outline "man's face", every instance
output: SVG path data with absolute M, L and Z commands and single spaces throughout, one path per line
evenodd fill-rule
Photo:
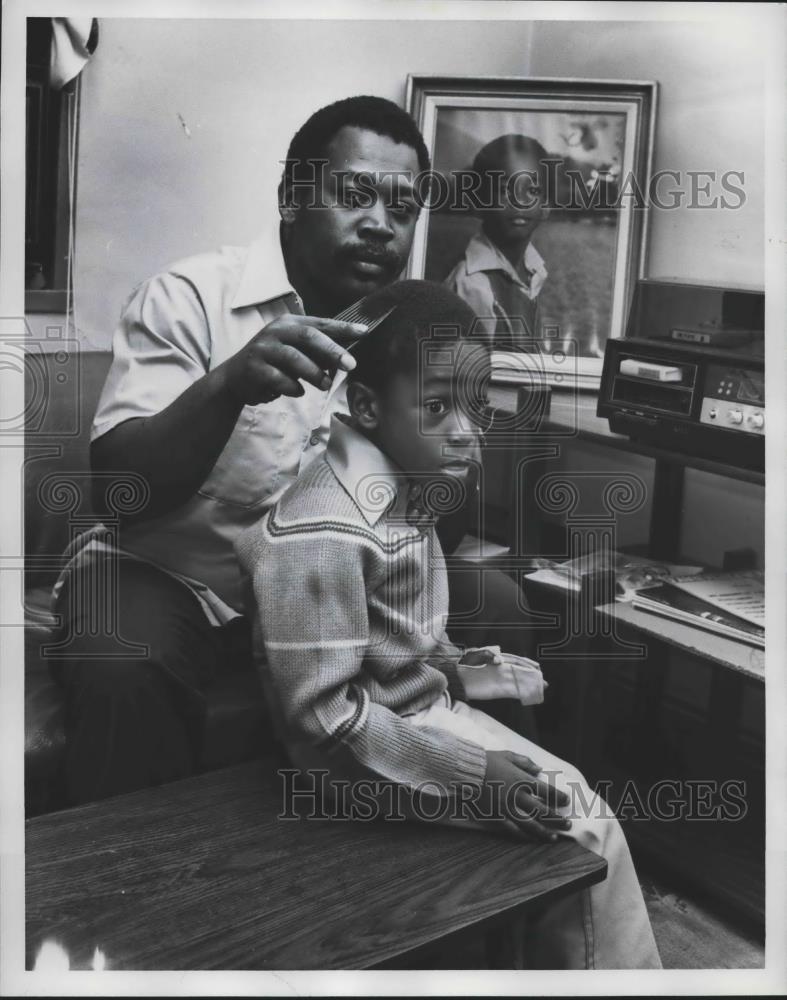
M 484 230 L 492 241 L 500 247 L 520 247 L 524 250 L 535 230 L 544 217 L 544 196 L 537 158 L 520 153 L 507 152 L 502 158 L 497 168 L 505 173 L 500 181 L 495 208 L 479 212 Z
M 490 374 L 489 352 L 480 345 L 465 341 L 436 346 L 422 343 L 418 372 L 395 373 L 377 396 L 378 425 L 375 431 L 375 439 L 379 447 L 407 473 L 427 478 L 464 480 L 479 457 L 479 432 Z
M 418 211 L 413 195 L 413 185 L 419 169 L 416 151 L 410 146 L 361 128 L 346 125 L 332 138 L 327 150 L 328 164 L 316 175 L 323 181 L 317 187 L 314 207 L 309 207 L 310 192 L 300 192 L 300 203 L 289 226 L 288 253 L 295 270 L 304 277 L 313 297 L 336 313 L 367 294 L 396 280 L 404 268 L 411 248 Z

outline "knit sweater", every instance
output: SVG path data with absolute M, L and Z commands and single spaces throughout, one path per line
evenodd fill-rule
M 458 783 L 479 785 L 485 775 L 486 757 L 481 746 L 443 730 L 409 724 L 403 716 L 430 706 L 458 681 L 455 664 L 460 654 L 444 634 L 449 601 L 445 565 L 433 525 L 407 523 L 408 484 L 403 474 L 374 445 L 348 425 L 334 417 L 327 453 L 312 463 L 260 521 L 241 535 L 235 548 L 253 589 L 256 609 L 255 633 L 264 645 L 263 676 L 280 733 L 294 763 L 323 767 L 335 774 L 349 754 L 356 774 L 414 787 L 433 782 L 443 795 L 454 795 Z

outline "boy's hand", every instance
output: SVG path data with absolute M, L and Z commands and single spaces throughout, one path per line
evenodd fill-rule
M 355 360 L 342 345 L 351 345 L 366 332 L 367 326 L 332 319 L 291 314 L 286 314 L 266 325 L 256 336 L 225 363 L 225 385 L 234 398 L 243 404 L 254 405 L 271 401 L 282 395 L 296 397 L 304 395 L 303 381 L 324 390 L 329 388 L 335 371 L 340 368 L 349 372 L 355 365 Z
M 502 655 L 499 647 L 489 647 L 475 648 L 466 650 L 458 662 L 459 666 L 481 667 L 487 665 L 500 665 L 503 661 Z
M 485 815 L 494 816 L 507 828 L 528 839 L 550 842 L 557 841 L 557 832 L 570 829 L 571 821 L 559 815 L 554 809 L 570 804 L 569 795 L 537 777 L 541 772 L 541 768 L 527 757 L 508 751 L 486 751 L 487 764 L 481 803 L 485 808 Z
M 518 699 L 522 705 L 534 705 L 543 703 L 546 684 L 539 666 L 535 661 L 501 652 L 499 646 L 490 646 L 466 651 L 458 662 L 458 672 L 463 684 L 467 698 L 472 701 L 506 698 Z

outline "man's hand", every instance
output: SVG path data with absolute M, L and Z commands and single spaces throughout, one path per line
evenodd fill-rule
M 506 828 L 528 839 L 550 842 L 557 840 L 557 830 L 565 831 L 571 827 L 571 821 L 559 815 L 554 809 L 570 804 L 569 796 L 538 777 L 542 769 L 527 757 L 508 751 L 486 751 L 487 765 L 481 800 L 485 815 L 495 816 Z
M 282 395 L 297 397 L 304 395 L 303 380 L 325 391 L 330 387 L 334 373 L 339 368 L 348 371 L 355 367 L 355 360 L 344 348 L 357 340 L 368 330 L 365 325 L 324 318 L 287 314 L 269 323 L 246 345 L 222 365 L 225 386 L 234 399 L 244 406 L 270 402 Z
M 360 324 L 288 314 L 270 323 L 236 354 L 204 375 L 155 416 L 126 420 L 91 444 L 92 470 L 102 472 L 120 469 L 140 475 L 149 483 L 150 497 L 147 507 L 137 516 L 137 520 L 159 516 L 187 502 L 207 479 L 232 433 L 244 405 L 268 402 L 282 395 L 303 396 L 302 380 L 327 389 L 337 368 L 351 370 L 356 362 L 343 346 L 358 340 L 368 328 Z

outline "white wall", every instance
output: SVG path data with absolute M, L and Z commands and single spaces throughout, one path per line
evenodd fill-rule
M 656 80 L 659 87 L 653 170 L 744 171 L 746 203 L 737 210 L 708 209 L 651 210 L 647 277 L 764 287 L 764 63 L 760 37 L 753 27 L 706 23 L 634 22 L 559 22 L 536 22 L 533 29 L 531 69 L 532 75 L 608 79 Z M 687 473 L 681 534 L 684 558 L 720 565 L 725 549 L 752 548 L 763 566 L 763 489 L 691 470 Z M 621 456 L 580 444 L 563 449 L 563 466 L 572 471 L 588 468 L 618 470 Z M 647 510 L 618 520 L 619 541 L 624 544 L 645 541 Z M 627 467 L 648 479 L 649 463 L 631 456 Z
M 407 73 L 526 75 L 530 24 L 505 22 L 285 21 L 197 21 L 102 19 L 99 49 L 83 77 L 79 158 L 77 223 L 77 324 L 87 345 L 106 348 L 121 305 L 133 285 L 173 259 L 225 243 L 243 245 L 264 226 L 274 224 L 280 166 L 293 133 L 318 106 L 356 93 L 372 93 L 403 103 Z
M 746 202 L 740 209 L 703 208 L 651 211 L 647 276 L 651 277 L 764 287 L 764 103 L 765 91 L 762 25 L 753 23 L 627 22 L 559 22 L 535 22 L 530 70 L 533 75 L 658 81 L 659 90 L 653 171 L 743 171 Z M 680 187 L 689 190 L 688 179 Z
M 76 321 L 86 345 L 106 347 L 121 304 L 135 283 L 177 257 L 224 243 L 242 244 L 275 220 L 276 184 L 292 131 L 318 106 L 351 93 L 372 92 L 402 103 L 407 72 L 473 75 L 525 75 L 657 80 L 660 87 L 654 169 L 745 171 L 746 204 L 738 210 L 700 208 L 651 212 L 648 275 L 714 282 L 763 286 L 763 62 L 754 28 L 686 22 L 543 22 L 166 20 L 104 19 L 99 49 L 83 75 L 78 177 Z

